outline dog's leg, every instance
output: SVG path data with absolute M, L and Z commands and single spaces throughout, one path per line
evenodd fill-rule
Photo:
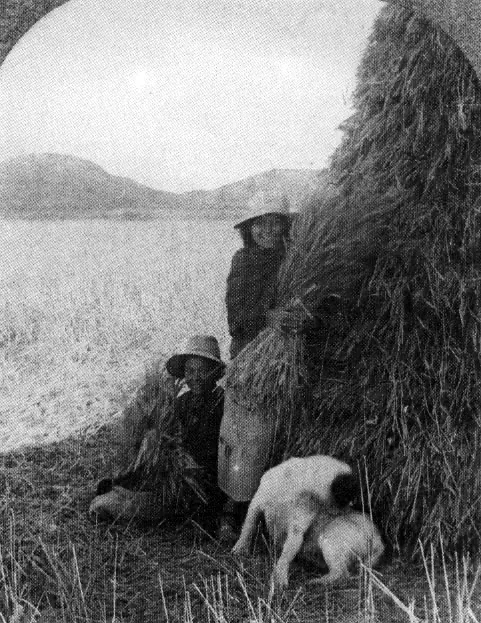
M 329 584 L 350 576 L 350 565 L 356 558 L 356 541 L 358 534 L 349 526 L 344 526 L 333 521 L 327 528 L 319 545 L 326 563 L 329 569 L 328 573 L 320 577 L 318 581 L 323 584 Z
M 274 569 L 272 579 L 275 585 L 281 588 L 287 588 L 288 584 L 288 572 L 290 564 L 301 549 L 304 539 L 306 533 L 312 524 L 316 515 L 316 511 L 304 506 L 296 506 L 291 512 L 291 517 L 289 518 L 287 536 L 282 551 L 281 555 Z
M 345 553 L 329 551 L 329 548 L 323 548 L 322 553 L 323 551 L 324 558 L 329 570 L 327 574 L 321 576 L 315 579 L 315 583 L 330 584 L 342 579 L 349 577 L 349 566 L 350 558 L 347 552 L 346 557 L 340 558 L 345 555 Z
M 247 514 L 243 524 L 241 532 L 238 540 L 232 549 L 232 553 L 239 555 L 248 553 L 250 548 L 251 540 L 257 524 L 263 512 L 263 508 L 261 503 L 262 497 L 256 493 L 253 498 L 248 508 Z
M 385 546 L 379 533 L 376 528 L 372 535 L 372 539 L 369 553 L 368 560 L 371 566 L 374 567 L 378 564 L 385 551 Z

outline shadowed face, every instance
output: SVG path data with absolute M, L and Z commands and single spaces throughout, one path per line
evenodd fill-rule
M 196 395 L 201 395 L 213 388 L 217 379 L 217 366 L 214 362 L 202 357 L 196 356 L 192 356 L 187 359 L 185 365 L 185 381 L 192 393 Z
M 252 223 L 251 230 L 252 238 L 257 245 L 262 248 L 271 249 L 281 246 L 284 227 L 283 217 L 277 214 L 267 214 L 256 218 Z

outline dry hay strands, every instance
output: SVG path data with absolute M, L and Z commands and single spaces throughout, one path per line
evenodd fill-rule
M 207 500 L 206 487 L 203 471 L 196 463 L 192 457 L 183 447 L 180 434 L 174 435 L 169 434 L 159 426 L 146 435 L 135 467 L 141 474 L 143 488 L 154 491 L 162 507 L 172 512 L 187 509 L 195 501 L 205 504 Z
M 371 211 L 373 205 L 393 205 L 392 218 L 373 258 L 374 270 L 366 268 L 360 291 L 352 276 L 340 285 L 340 307 L 349 309 L 344 327 L 340 327 L 330 351 L 347 361 L 347 371 L 339 382 L 327 383 L 324 370 L 319 372 L 317 429 L 308 431 L 296 448 L 299 454 L 319 451 L 347 458 L 366 459 L 375 504 L 392 542 L 415 547 L 419 538 L 425 546 L 441 530 L 446 551 L 453 552 L 462 543 L 479 549 L 481 517 L 479 468 L 480 354 L 479 208 L 481 148 L 481 88 L 472 68 L 450 39 L 408 10 L 384 7 L 360 70 L 356 102 L 358 110 L 346 127 L 346 137 L 334 157 L 331 172 L 339 186 L 339 209 L 352 223 Z M 368 398 L 380 382 L 388 388 L 384 398 L 376 402 Z M 361 244 L 361 271 L 370 250 Z M 356 290 L 360 294 L 354 306 Z
M 276 305 L 289 311 L 293 306 L 303 307 L 307 315 L 314 314 L 328 300 L 334 297 L 347 301 L 357 301 L 364 280 L 370 277 L 378 258 L 385 250 L 388 241 L 393 235 L 391 222 L 397 206 L 387 200 L 381 202 L 375 198 L 371 200 L 369 210 L 363 213 L 358 211 L 356 203 L 338 194 L 313 201 L 306 206 L 299 215 L 293 228 L 291 243 L 279 274 Z
M 317 453 L 333 455 L 350 461 L 356 460 L 365 462 L 371 484 L 373 508 L 390 541 L 400 550 L 416 550 L 419 544 L 425 545 L 438 541 L 440 528 L 446 552 L 453 553 L 463 546 L 475 551 L 479 547 L 481 518 L 481 451 L 479 433 L 480 427 L 479 356 L 451 342 L 453 328 L 452 315 L 445 319 L 446 341 L 434 326 L 433 335 L 422 334 L 414 327 L 404 336 L 404 342 L 388 346 L 389 335 L 378 334 L 380 344 L 386 346 L 388 353 L 365 352 L 364 370 L 351 369 L 340 382 L 321 378 L 317 392 L 317 417 L 312 427 L 305 430 L 290 453 L 299 455 Z
M 122 447 L 120 462 L 123 470 L 127 469 L 134 464 L 146 432 L 155 427 L 159 427 L 163 430 L 167 430 L 172 425 L 173 415 L 173 405 L 176 397 L 182 389 L 183 384 L 169 375 L 165 369 L 163 361 L 156 361 L 148 366 L 138 384 L 138 388 L 133 396 L 129 398 L 122 412 L 120 432 Z
M 227 385 L 231 388 L 241 397 L 265 409 L 270 410 L 278 404 L 283 404 L 291 405 L 296 404 L 295 391 L 301 387 L 303 379 L 302 374 L 303 345 L 301 336 L 283 331 L 273 327 L 267 327 L 250 343 L 242 350 L 229 366 L 227 374 Z
M 453 195 L 460 199 L 479 195 L 480 187 L 481 106 L 479 81 L 471 65 L 448 36 L 424 20 L 418 19 L 413 11 L 389 5 L 381 10 L 359 71 L 355 102 L 357 110 L 346 127 L 344 140 L 333 156 L 330 172 L 345 193 L 362 197 L 360 211 L 369 210 L 369 197 L 373 195 L 385 196 L 392 195 L 401 200 L 408 219 L 422 217 L 418 205 L 421 200 L 426 204 L 436 201 L 442 203 Z
M 141 384 L 134 397 L 124 410 L 122 422 L 122 434 L 124 441 L 123 472 L 132 472 L 138 488 L 155 492 L 161 505 L 172 510 L 188 507 L 193 498 L 205 503 L 206 497 L 203 473 L 188 452 L 184 449 L 175 410 L 175 400 L 184 388 L 184 383 L 170 376 L 165 369 L 163 362 L 157 362 L 148 368 Z
M 385 441 L 381 440 L 379 432 L 373 425 L 367 435 L 358 424 L 353 430 L 359 434 L 359 442 L 354 449 L 354 456 L 365 461 L 370 475 L 373 507 L 377 515 L 381 517 L 384 529 L 390 541 L 400 550 L 420 554 L 419 547 L 426 547 L 441 540 L 447 555 L 451 556 L 463 550 L 478 552 L 480 538 L 481 506 L 479 464 L 481 457 L 479 430 L 473 430 L 471 426 L 462 426 L 434 417 L 430 427 L 415 412 L 405 407 L 399 420 L 399 430 L 394 432 L 388 430 L 390 422 L 378 423 L 379 428 L 383 429 Z

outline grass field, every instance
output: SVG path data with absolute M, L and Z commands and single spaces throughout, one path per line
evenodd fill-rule
M 109 222 L 105 221 L 85 222 L 37 223 L 8 221 L 0 224 L 0 284 L 2 295 L 0 306 L 0 442 L 5 451 L 21 444 L 55 440 L 78 430 L 107 421 L 118 411 L 124 393 L 135 387 L 146 363 L 166 355 L 181 346 L 188 334 L 208 332 L 217 335 L 225 353 L 227 343 L 224 304 L 225 281 L 232 253 L 238 244 L 230 222 Z
M 251 559 L 237 560 L 188 517 L 152 526 L 95 524 L 86 514 L 98 478 L 115 470 L 118 450 L 114 417 L 141 379 L 146 363 L 170 354 L 192 331 L 216 334 L 226 355 L 227 341 L 223 296 L 230 258 L 238 242 L 228 222 L 131 222 L 45 223 L 4 222 L 0 224 L 0 253 L 2 300 L 0 304 L 0 444 L 0 623 L 107 622 L 145 622 L 280 623 L 304 621 L 373 623 L 377 622 L 476 623 L 481 617 L 481 581 L 477 564 L 464 560 L 445 569 L 426 552 L 426 567 L 415 568 L 406 561 L 390 561 L 377 577 L 366 575 L 326 592 L 320 585 L 308 584 L 313 572 L 295 567 L 289 591 L 282 595 L 270 595 L 268 580 L 273 556 L 262 542 Z

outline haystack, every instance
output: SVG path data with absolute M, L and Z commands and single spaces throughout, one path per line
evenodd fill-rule
M 481 542 L 481 441 L 480 437 L 481 337 L 481 274 L 479 197 L 481 180 L 481 88 L 474 70 L 451 39 L 406 8 L 390 5 L 381 11 L 359 70 L 354 115 L 344 124 L 344 139 L 331 162 L 331 176 L 336 190 L 334 198 L 310 205 L 300 217 L 285 271 L 281 276 L 279 305 L 292 309 L 297 300 L 317 319 L 304 337 L 270 327 L 242 352 L 242 364 L 258 365 L 253 397 L 262 406 L 274 394 L 289 397 L 290 405 L 313 403 L 288 439 L 288 454 L 304 455 L 319 451 L 357 462 L 369 481 L 373 512 L 396 548 L 442 543 L 445 551 L 453 553 L 461 547 L 478 548 Z M 265 367 L 265 354 L 281 350 L 279 343 L 292 350 Z M 295 353 L 302 354 L 303 362 L 296 372 Z M 302 395 L 314 385 L 314 395 L 308 400 Z M 283 420 L 282 409 L 275 414 Z
M 374 218 L 372 231 L 379 242 L 370 259 L 376 258 L 353 304 L 343 300 L 344 323 L 333 355 L 347 366 L 339 382 L 329 382 L 321 372 L 318 394 L 321 418 L 328 431 L 322 444 L 328 451 L 352 456 L 366 463 L 372 487 L 374 507 L 394 543 L 412 545 L 438 541 L 440 535 L 448 551 L 479 543 L 481 521 L 480 362 L 480 274 L 481 90 L 477 76 L 464 56 L 448 37 L 404 8 L 387 7 L 379 18 L 359 72 L 355 114 L 346 127 L 345 140 L 333 158 L 332 173 L 340 189 L 339 210 L 369 215 L 373 206 L 384 205 L 389 214 L 388 220 Z M 359 257 L 360 265 L 366 266 L 367 256 Z

